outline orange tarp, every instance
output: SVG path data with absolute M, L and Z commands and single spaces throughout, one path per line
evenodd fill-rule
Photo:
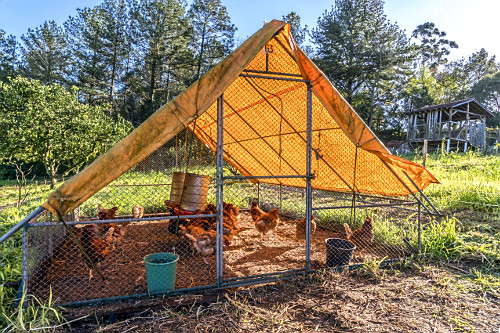
M 224 159 L 245 175 L 259 176 L 276 175 L 306 175 L 306 118 L 307 84 L 293 79 L 309 80 L 312 91 L 312 169 L 316 176 L 312 182 L 313 188 L 337 191 L 352 191 L 392 196 L 409 194 L 402 181 L 413 191 L 417 191 L 402 172 L 406 172 L 421 189 L 437 181 L 425 168 L 412 162 L 391 155 L 384 146 L 331 84 L 325 76 L 295 44 L 289 32 L 289 27 L 286 23 L 275 20 L 268 23 L 231 54 L 171 102 L 162 107 L 128 136 L 51 194 L 43 206 L 56 214 L 63 214 L 73 209 L 160 147 L 186 126 L 190 127 L 201 140 L 214 150 L 216 146 L 217 120 L 217 98 L 224 93 Z M 305 187 L 304 178 L 280 179 L 283 185 Z M 273 80 L 255 77 L 260 74 L 268 76 L 292 78 L 292 80 Z M 268 183 L 278 184 L 278 179 L 267 179 Z M 196 128 L 192 121 L 197 116 Z M 272 72 L 288 73 L 283 76 Z

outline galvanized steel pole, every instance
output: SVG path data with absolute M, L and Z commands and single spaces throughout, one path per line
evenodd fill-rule
M 309 272 L 311 268 L 311 226 L 312 204 L 312 198 L 311 175 L 311 165 L 312 135 L 312 93 L 311 86 L 308 82 L 307 87 L 307 139 L 306 162 L 306 175 L 308 176 L 306 179 L 306 268 Z
M 216 179 L 217 183 L 216 194 L 217 218 L 216 233 L 217 231 L 216 249 L 216 277 L 217 285 L 220 286 L 223 281 L 223 273 L 222 269 L 223 261 L 223 241 L 222 237 L 223 231 L 223 93 L 217 100 L 217 154 Z

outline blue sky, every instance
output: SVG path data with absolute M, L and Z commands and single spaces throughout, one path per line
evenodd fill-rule
M 448 38 L 457 42 L 459 46 L 459 50 L 453 50 L 450 58 L 458 58 L 479 51 L 482 46 L 491 55 L 495 54 L 500 58 L 500 38 L 496 37 L 500 30 L 500 21 L 496 16 L 498 12 L 497 0 L 386 0 L 385 11 L 390 21 L 395 22 L 409 33 L 418 25 L 430 21 L 435 23 L 438 28 L 447 32 Z M 237 37 L 242 41 L 259 29 L 265 20 L 280 19 L 289 12 L 294 11 L 299 14 L 303 22 L 311 28 L 316 26 L 317 19 L 323 14 L 325 10 L 330 10 L 334 0 L 222 0 L 223 4 L 227 7 L 233 22 L 238 28 Z M 76 9 L 99 4 L 102 0 L 63 0 L 42 1 L 30 0 L 0 0 L 0 28 L 18 37 L 26 32 L 29 27 L 33 28 L 41 24 L 46 20 L 54 20 L 61 25 L 68 17 L 76 15 Z

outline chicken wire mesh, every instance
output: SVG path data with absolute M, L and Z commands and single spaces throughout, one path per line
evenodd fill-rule
M 276 73 L 279 69 L 292 64 L 271 62 L 263 55 L 261 67 L 252 64 L 196 124 L 190 125 L 192 131 L 185 130 L 123 175 L 91 197 L 66 217 L 68 230 L 48 213 L 26 226 L 24 237 L 25 254 L 23 279 L 28 292 L 45 300 L 51 292 L 56 303 L 72 304 L 90 301 L 120 299 L 164 292 L 166 280 L 165 271 L 148 276 L 144 257 L 157 253 L 172 253 L 178 256 L 174 289 L 183 291 L 232 286 L 243 281 L 265 282 L 268 277 L 336 266 L 340 257 L 343 265 L 360 263 L 370 260 L 382 260 L 400 258 L 418 251 L 419 227 L 415 201 L 405 198 L 392 198 L 358 194 L 356 186 L 356 172 L 340 174 L 322 158 L 326 153 L 338 161 L 354 158 L 354 165 L 367 162 L 356 147 L 352 151 L 321 145 L 321 135 L 335 135 L 339 128 L 314 115 L 314 109 L 320 107 L 305 81 L 296 76 Z M 171 201 L 173 172 L 188 172 L 211 177 L 201 210 L 183 208 Z M 352 192 L 341 193 L 326 189 L 328 184 L 318 182 L 316 177 L 324 172 L 332 176 L 331 183 L 353 183 Z M 268 109 L 274 116 L 264 122 L 251 114 L 262 107 Z M 357 247 L 352 252 L 343 245 L 327 243 L 329 239 L 348 241 Z M 380 164 L 367 167 L 383 181 L 386 175 L 380 172 Z M 309 120 L 296 112 L 297 104 L 308 110 Z M 345 136 L 337 136 L 336 145 L 349 145 Z M 298 147 L 306 147 L 309 156 L 297 156 Z M 234 109 L 235 101 L 247 106 L 238 110 Z M 302 104 L 297 102 L 297 96 L 307 96 Z M 160 283 L 159 289 L 151 289 L 155 281 Z M 159 259 L 154 264 L 169 266 Z M 266 136 L 260 135 L 262 127 L 266 129 Z M 301 92 L 297 95 L 287 95 L 290 91 Z M 279 58 L 288 63 L 291 58 Z

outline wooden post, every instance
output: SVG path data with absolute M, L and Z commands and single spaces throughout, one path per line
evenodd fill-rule
M 38 181 L 35 181 L 35 195 L 37 193 L 38 183 Z
M 406 141 L 410 141 L 411 137 L 411 133 L 412 129 L 411 125 L 413 117 L 414 116 L 410 114 L 408 118 L 408 126 L 407 137 Z
M 424 139 L 422 154 L 423 152 L 423 166 L 425 169 L 427 155 L 428 141 L 427 139 Z
M 468 135 L 470 123 L 470 112 L 469 108 L 470 104 L 468 102 L 467 107 L 466 119 L 465 136 L 465 144 L 464 151 L 466 151 L 467 142 L 469 139 L 469 135 Z
M 486 154 L 486 117 L 482 117 L 482 123 L 483 127 L 482 125 L 483 135 L 483 149 Z
M 415 113 L 414 115 L 413 124 L 413 129 L 414 127 L 413 135 L 415 141 L 417 137 L 417 113 Z
M 452 123 L 452 110 L 450 107 L 449 114 L 449 122 L 448 135 L 448 139 L 451 139 Z
M 442 109 L 440 109 L 439 112 L 439 123 L 438 136 L 438 140 L 442 140 L 441 135 L 442 119 Z
M 48 181 L 44 180 L 44 192 L 47 188 L 47 182 Z

